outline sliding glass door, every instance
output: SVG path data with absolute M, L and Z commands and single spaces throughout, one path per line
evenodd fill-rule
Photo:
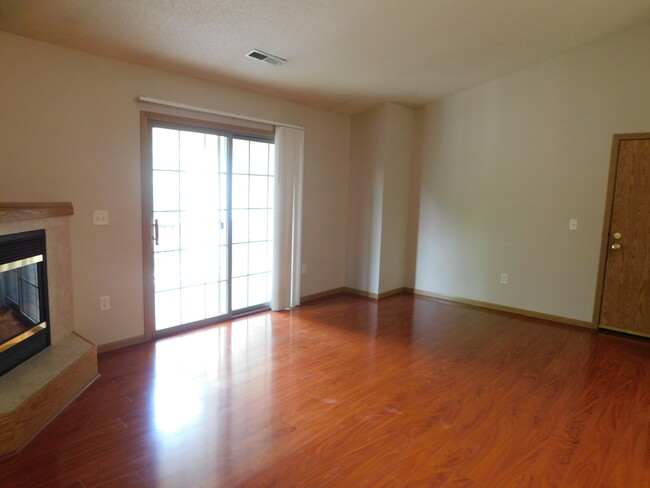
M 211 129 L 166 122 L 151 121 L 148 132 L 151 170 L 151 249 L 153 280 L 153 319 L 155 332 L 182 326 L 186 328 L 203 325 L 243 313 L 267 307 L 270 300 L 273 203 L 274 147 L 271 140 Z
M 273 226 L 273 185 L 274 163 L 273 143 L 263 142 L 234 138 L 233 142 L 231 179 L 232 183 L 232 237 L 231 241 L 232 257 L 232 307 L 234 311 L 247 309 L 269 303 L 271 292 L 272 234 Z

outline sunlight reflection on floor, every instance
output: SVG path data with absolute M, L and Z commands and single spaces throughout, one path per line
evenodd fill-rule
M 264 313 L 233 321 L 231 326 L 216 326 L 158 341 L 155 345 L 155 376 L 152 400 L 154 428 L 160 437 L 157 446 L 157 476 L 164 478 L 180 476 L 187 480 L 188 473 L 178 472 L 178 459 L 188 455 L 187 446 L 201 446 L 201 453 L 192 452 L 192 456 L 205 456 L 211 459 L 227 459 L 237 445 L 250 434 L 254 426 L 265 427 L 271 416 L 271 391 L 274 379 L 272 363 L 274 337 L 271 313 Z M 242 422 L 240 417 L 243 410 L 253 412 L 255 422 Z M 207 424 L 211 425 L 209 429 L 202 428 Z

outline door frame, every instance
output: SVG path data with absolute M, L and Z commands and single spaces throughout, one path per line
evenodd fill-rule
M 155 338 L 171 335 L 213 324 L 260 311 L 262 309 L 257 308 L 250 310 L 245 309 L 234 315 L 230 311 L 222 320 L 207 319 L 159 331 L 155 331 L 154 264 L 154 255 L 152 245 L 153 237 L 153 225 L 150 219 L 153 214 L 153 164 L 151 147 L 149 146 L 150 136 L 154 124 L 185 130 L 197 129 L 202 132 L 209 132 L 230 137 L 243 137 L 247 139 L 274 139 L 274 131 L 257 128 L 233 125 L 206 120 L 146 111 L 140 111 L 141 179 L 142 245 L 143 269 L 144 340 L 148 341 Z M 229 198 L 231 192 L 229 183 L 228 194 Z M 227 265 L 230 269 L 230 258 Z
M 650 139 L 650 132 L 642 133 L 626 133 L 613 135 L 610 162 L 603 228 L 601 240 L 601 248 L 593 316 L 593 324 L 595 328 L 600 328 L 600 320 L 604 290 L 607 259 L 608 254 L 611 230 L 611 221 L 613 212 L 614 196 L 618 163 L 618 158 L 620 143 L 626 140 L 635 140 Z

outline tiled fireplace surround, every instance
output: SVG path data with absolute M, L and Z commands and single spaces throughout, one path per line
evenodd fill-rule
M 14 454 L 34 436 L 90 383 L 97 375 L 97 354 L 95 346 L 75 333 L 72 306 L 72 285 L 70 239 L 70 216 L 73 211 L 70 203 L 0 203 L 0 235 L 4 235 L 45 228 L 46 240 L 51 346 L 0 377 L 0 458 Z

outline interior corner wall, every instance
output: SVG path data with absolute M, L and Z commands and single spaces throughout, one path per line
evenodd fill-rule
M 375 294 L 379 293 L 381 247 L 381 236 L 384 174 L 383 161 L 383 142 L 385 138 L 385 123 L 386 105 L 380 105 L 352 117 L 350 135 L 350 161 L 348 199 L 348 226 L 346 272 L 346 287 Z
M 141 194 L 140 111 L 153 111 L 206 119 L 211 116 L 137 103 L 136 96 L 142 95 L 304 126 L 305 136 L 302 259 L 309 271 L 302 278 L 302 295 L 308 295 L 344 286 L 350 122 L 350 117 L 270 97 L 67 49 L 0 32 L 0 103 L 3 115 L 0 119 L 0 201 L 72 201 L 75 211 L 71 219 L 71 240 L 74 317 L 76 330 L 99 345 L 144 335 Z M 110 226 L 92 226 L 92 212 L 97 209 L 110 211 Z M 99 311 L 99 298 L 103 294 L 111 297 L 111 310 Z
M 425 107 L 418 112 L 417 196 L 417 224 L 410 251 L 416 256 L 414 288 L 435 294 L 470 299 L 585 321 L 592 321 L 600 252 L 612 136 L 618 133 L 650 132 L 650 22 Z M 578 218 L 578 231 L 569 231 L 569 218 Z M 500 284 L 500 274 L 508 273 L 508 284 Z
M 346 273 L 346 286 L 376 295 L 405 286 L 410 169 L 413 153 L 414 110 L 391 103 L 386 103 L 352 117 L 350 162 L 348 228 L 348 247 Z
M 380 277 L 379 294 L 406 287 L 406 265 L 408 226 L 410 178 L 413 155 L 414 123 L 415 115 L 414 110 L 390 102 L 386 107 L 386 114 L 385 133 L 383 150 L 384 164 L 384 175 L 381 235 Z

